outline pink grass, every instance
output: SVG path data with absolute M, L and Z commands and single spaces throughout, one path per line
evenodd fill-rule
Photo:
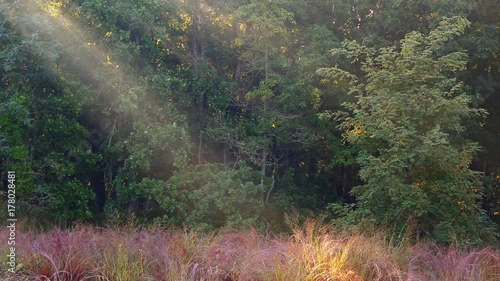
M 499 251 L 489 247 L 481 249 L 461 250 L 454 247 L 445 248 L 432 245 L 418 245 L 413 252 L 413 257 L 410 261 L 409 266 L 414 275 L 408 280 L 420 280 L 424 281 L 429 280 L 455 281 L 492 280 L 490 281 L 500 280 L 500 258 Z
M 211 235 L 194 232 L 154 229 L 142 230 L 131 228 L 102 229 L 93 227 L 79 227 L 70 232 L 57 230 L 36 234 L 30 231 L 18 233 L 16 248 L 20 269 L 16 275 L 1 273 L 0 280 L 41 280 L 64 281 L 96 280 L 123 281 L 155 280 L 164 281 L 193 281 L 197 280 L 212 281 L 262 281 L 266 280 L 287 281 L 295 280 L 316 281 L 336 280 L 341 281 L 384 280 L 459 281 L 463 280 L 486 281 L 500 280 L 500 250 L 491 248 L 462 250 L 452 247 L 444 248 L 428 244 L 392 247 L 379 235 L 367 236 L 334 234 L 329 228 L 311 220 L 300 227 L 295 227 L 293 234 L 288 236 L 274 237 L 263 236 L 253 229 L 245 231 L 227 230 Z M 6 252 L 6 242 L 0 248 L 1 253 Z M 0 233 L 5 238 L 8 231 L 3 229 Z

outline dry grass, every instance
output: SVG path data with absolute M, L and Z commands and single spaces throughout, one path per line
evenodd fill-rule
M 159 280 L 164 281 L 259 281 L 263 280 L 290 281 L 300 280 L 309 281 L 414 280 L 425 281 L 429 280 L 456 281 L 464 280 L 485 281 L 500 280 L 500 251 L 492 248 L 461 250 L 453 247 L 445 248 L 427 244 L 394 247 L 387 243 L 382 235 L 375 234 L 371 236 L 334 234 L 329 226 L 311 220 L 299 227 L 294 227 L 292 235 L 276 237 L 262 236 L 255 230 L 239 231 L 231 229 L 209 235 L 196 232 L 165 230 L 156 228 L 144 230 L 130 227 L 126 228 L 104 229 L 82 226 L 70 232 L 58 230 L 37 234 L 26 232 L 18 233 L 16 249 L 21 268 L 16 275 L 0 274 L 1 280 L 42 280 L 65 281 L 96 280 L 119 281 Z M 6 243 L 0 246 L 0 253 L 6 252 Z M 1 230 L 1 235 L 6 238 L 7 231 Z

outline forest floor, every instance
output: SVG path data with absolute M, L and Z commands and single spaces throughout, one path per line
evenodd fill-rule
M 254 230 L 234 230 L 228 229 L 215 233 L 209 234 L 192 231 L 168 230 L 159 228 L 141 229 L 136 227 L 104 228 L 80 226 L 69 231 L 53 230 L 40 233 L 29 231 L 19 231 L 16 236 L 16 252 L 17 274 L 9 273 L 7 263 L 1 263 L 0 280 L 42 280 L 65 281 L 84 280 L 137 281 L 141 280 L 188 281 L 202 280 L 211 281 L 249 281 L 272 280 L 293 281 L 297 280 L 316 281 L 334 280 L 341 281 L 381 280 L 456 281 L 462 280 L 487 281 L 500 280 L 500 250 L 493 247 L 462 249 L 455 247 L 443 247 L 427 243 L 390 245 L 379 233 L 371 236 L 334 234 L 329 227 L 322 226 L 316 222 L 310 221 L 287 235 L 263 235 Z M 6 243 L 1 243 L 0 252 L 5 260 L 11 248 Z M 2 229 L 0 237 L 8 238 L 8 230 Z

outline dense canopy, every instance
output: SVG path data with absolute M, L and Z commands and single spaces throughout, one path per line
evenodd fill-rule
M 427 239 L 443 243 L 481 244 L 496 240 L 500 222 L 500 111 L 499 2 L 495 0 L 476 1 L 316 0 L 47 0 L 4 1 L 0 5 L 0 173 L 2 191 L 8 189 L 8 171 L 16 171 L 18 214 L 34 222 L 67 224 L 77 221 L 101 223 L 113 217 L 134 215 L 142 222 L 204 230 L 252 225 L 261 229 L 284 230 L 284 213 L 296 213 L 300 218 L 323 214 L 341 226 L 370 225 L 405 234 L 412 239 Z

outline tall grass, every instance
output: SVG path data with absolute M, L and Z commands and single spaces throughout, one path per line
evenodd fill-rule
M 465 250 L 460 250 L 454 247 L 444 248 L 433 245 L 417 245 L 413 251 L 413 257 L 409 263 L 412 275 L 409 280 L 433 281 L 431 280 L 454 281 L 495 280 L 500 280 L 500 257 L 499 252 L 489 248 Z
M 429 281 L 433 280 L 448 281 L 472 280 L 477 281 L 489 281 L 500 280 L 500 250 L 492 248 L 461 250 L 454 247 L 445 248 L 429 244 L 406 245 L 394 246 L 387 243 L 382 234 L 375 234 L 369 237 L 358 234 L 336 234 L 329 226 L 310 220 L 300 226 L 294 226 L 292 235 L 272 236 L 263 236 L 253 229 L 242 231 L 229 229 L 213 234 L 156 228 L 140 229 L 131 227 L 107 229 L 81 226 L 71 231 L 54 230 L 38 234 L 28 231 L 18 233 L 16 248 L 20 269 L 16 275 L 1 273 L 0 280 L 38 280 L 71 281 L 89 280 L 104 281 L 138 281 L 142 280 L 179 281 L 262 281 L 266 280 L 287 281 L 303 280 L 308 281 L 414 280 Z M 6 252 L 6 242 L 0 248 L 0 253 Z M 1 230 L 0 234 L 6 238 L 7 230 Z

